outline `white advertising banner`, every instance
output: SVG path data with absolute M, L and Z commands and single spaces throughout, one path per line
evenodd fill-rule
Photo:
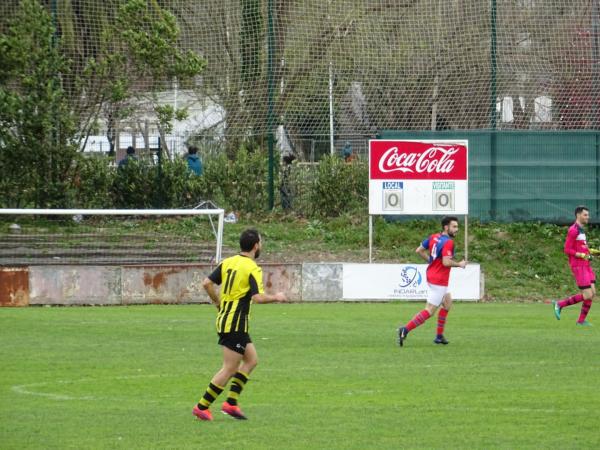
M 468 142 L 463 140 L 449 141 L 439 141 L 425 140 L 421 141 L 399 140 L 370 140 L 369 145 L 369 215 L 420 215 L 425 214 L 454 215 L 468 215 Z
M 426 272 L 427 264 L 343 264 L 343 300 L 365 300 L 369 299 L 388 300 L 422 300 L 427 298 L 428 286 L 426 279 Z M 450 273 L 449 288 L 453 298 L 457 300 L 479 300 L 481 296 L 480 287 L 480 264 L 468 264 L 465 269 L 452 268 Z

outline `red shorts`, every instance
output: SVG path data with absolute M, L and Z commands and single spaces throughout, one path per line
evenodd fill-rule
M 595 275 L 590 265 L 586 265 L 584 266 L 575 266 L 571 267 L 574 276 L 579 289 L 586 289 L 590 287 L 595 281 Z

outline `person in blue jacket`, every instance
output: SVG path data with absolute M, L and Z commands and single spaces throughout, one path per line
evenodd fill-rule
M 122 168 L 126 166 L 130 160 L 137 160 L 137 156 L 135 154 L 135 150 L 133 146 L 129 146 L 126 150 L 126 156 L 118 162 L 118 168 Z
M 190 146 L 188 149 L 188 153 L 186 156 L 186 158 L 189 170 L 196 175 L 201 176 L 203 172 L 203 168 L 201 159 L 198 154 L 198 148 L 195 146 Z

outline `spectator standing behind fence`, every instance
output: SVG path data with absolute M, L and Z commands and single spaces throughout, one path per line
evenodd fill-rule
M 346 141 L 342 151 L 343 153 L 344 161 L 347 162 L 351 162 L 355 160 L 356 156 L 353 151 L 352 145 L 351 145 L 350 141 Z
M 188 149 L 188 154 L 186 155 L 186 159 L 188 166 L 189 170 L 196 175 L 201 176 L 203 172 L 203 168 L 201 159 L 198 154 L 198 148 L 195 146 L 190 146 Z
M 137 156 L 135 154 L 135 150 L 132 146 L 128 146 L 126 152 L 126 156 L 122 159 L 120 160 L 118 164 L 118 168 L 121 168 L 128 164 L 129 160 L 137 160 Z
M 295 159 L 295 155 L 289 154 L 282 158 L 283 165 L 281 175 L 280 194 L 281 200 L 281 204 L 283 209 L 290 209 L 292 205 L 292 192 L 290 184 L 290 178 L 292 163 Z

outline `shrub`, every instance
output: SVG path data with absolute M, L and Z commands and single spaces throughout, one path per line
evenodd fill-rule
M 189 170 L 185 160 L 178 158 L 172 161 L 166 160 L 159 166 L 146 164 L 142 161 L 132 160 L 126 165 L 116 170 L 110 169 L 107 158 L 89 159 L 82 159 L 78 168 L 78 181 L 73 196 L 73 203 L 80 207 L 125 208 L 173 208 L 192 207 L 204 200 L 212 200 L 216 205 L 228 209 L 245 212 L 255 212 L 265 210 L 267 206 L 268 193 L 267 188 L 267 158 L 264 152 L 249 152 L 242 148 L 235 160 L 229 160 L 224 153 L 203 158 L 204 172 L 202 176 L 195 176 Z
M 111 190 L 113 202 L 115 208 L 131 208 L 138 209 L 151 208 L 155 207 L 156 196 L 157 172 L 155 166 L 147 166 L 138 160 L 130 160 L 127 164 L 117 169 L 113 181 Z
M 224 153 L 219 154 L 206 160 L 204 165 L 205 169 L 203 176 L 203 188 L 206 196 L 224 208 L 245 212 L 252 212 L 263 211 L 267 208 L 268 194 L 267 178 L 268 160 L 266 152 L 262 151 L 249 152 L 243 146 L 238 152 L 235 159 L 229 160 Z
M 368 181 L 367 164 L 358 162 L 346 163 L 336 156 L 327 156 L 320 163 L 310 186 L 310 202 L 308 212 L 311 217 L 335 217 L 347 212 L 367 209 L 368 203 Z
M 90 208 L 109 209 L 114 207 L 111 192 L 111 188 L 114 182 L 115 170 L 109 166 L 112 159 L 105 156 L 94 157 L 79 156 L 76 166 L 71 205 L 75 208 Z

